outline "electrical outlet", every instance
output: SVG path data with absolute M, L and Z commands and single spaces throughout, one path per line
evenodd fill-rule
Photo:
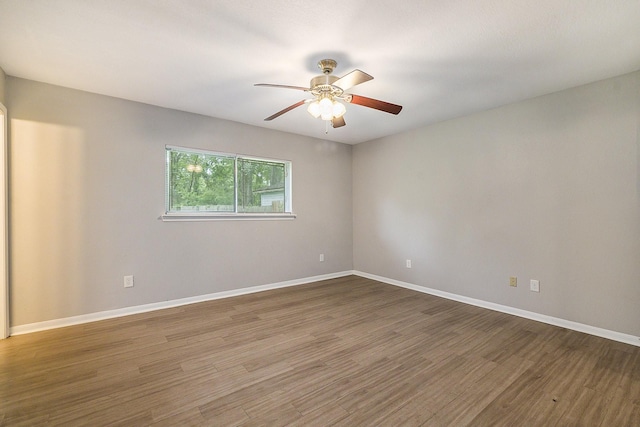
M 406 268 L 412 268 L 412 261 L 409 259 L 407 259 L 406 262 Z
M 511 276 L 513 277 L 510 277 L 509 285 L 512 287 L 517 287 L 517 277 Z
M 325 261 L 325 257 L 324 254 L 320 254 L 319 257 L 319 262 L 323 262 Z
M 533 292 L 540 292 L 540 287 L 539 280 L 532 280 L 534 279 L 530 280 L 530 290 Z
M 124 286 L 125 288 L 129 288 L 134 286 L 134 276 L 132 275 L 128 275 L 130 276 L 124 276 Z

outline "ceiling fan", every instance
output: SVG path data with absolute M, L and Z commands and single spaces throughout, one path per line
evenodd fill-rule
M 266 121 L 270 121 L 304 104 L 308 104 L 308 112 L 314 117 L 331 123 L 333 128 L 338 128 L 346 124 L 343 116 L 347 109 L 340 101 L 360 105 L 396 115 L 402 110 L 402 106 L 353 94 L 346 93 L 346 91 L 357 85 L 373 79 L 370 75 L 360 70 L 356 69 L 340 78 L 331 74 L 337 65 L 337 61 L 330 59 L 323 59 L 318 62 L 318 67 L 322 70 L 322 74 L 311 79 L 309 87 L 269 84 L 256 84 L 254 86 L 284 88 L 304 91 L 311 94 L 313 98 L 300 101 L 264 119 Z

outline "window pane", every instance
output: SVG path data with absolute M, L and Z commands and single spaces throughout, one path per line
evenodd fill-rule
M 283 163 L 238 158 L 238 212 L 246 213 L 251 212 L 273 212 L 280 213 L 285 212 L 285 164 Z
M 239 157 L 233 154 L 217 153 L 194 149 L 167 146 L 166 166 L 166 210 L 168 214 L 193 215 L 223 213 L 223 217 L 228 218 L 230 213 L 247 214 L 292 213 L 291 202 L 291 163 L 286 161 Z
M 200 153 L 194 153 L 170 150 L 169 161 L 169 212 L 234 212 L 234 158 Z

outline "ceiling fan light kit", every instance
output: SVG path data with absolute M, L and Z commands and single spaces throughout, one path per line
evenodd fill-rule
M 340 117 L 346 113 L 346 107 L 342 103 L 338 102 L 334 99 L 330 99 L 329 97 L 324 97 L 319 100 L 314 100 L 309 103 L 307 110 L 314 118 L 321 118 L 322 120 L 329 121 Z
M 300 101 L 264 119 L 266 121 L 272 120 L 287 112 L 308 102 L 307 111 L 314 117 L 331 123 L 334 128 L 346 125 L 343 116 L 346 112 L 346 106 L 340 101 L 360 105 L 396 115 L 402 110 L 402 106 L 374 99 L 346 93 L 352 87 L 373 79 L 370 75 L 357 69 L 340 78 L 331 74 L 337 65 L 337 61 L 330 59 L 324 59 L 318 62 L 318 66 L 324 73 L 311 79 L 309 88 L 304 87 L 272 84 L 258 84 L 254 86 L 274 87 L 300 90 L 310 93 L 314 98 Z

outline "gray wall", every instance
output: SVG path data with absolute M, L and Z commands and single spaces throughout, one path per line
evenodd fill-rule
M 370 142 L 353 147 L 8 77 L 5 104 L 9 107 L 11 144 L 11 326 L 354 269 L 356 270 L 633 335 L 640 334 L 640 129 L 640 73 L 634 73 Z M 295 220 L 164 223 L 157 219 L 164 209 L 164 144 L 176 145 L 293 160 Z M 135 274 L 136 287 L 124 290 L 121 276 Z M 531 278 L 542 281 L 539 295 L 527 289 Z M 519 276 L 518 288 L 508 287 L 508 276 Z M 405 259 L 413 259 L 413 269 L 404 268 Z M 317 262 L 321 252 L 326 254 L 326 263 Z
M 288 134 L 19 79 L 7 77 L 10 124 L 11 326 L 108 310 L 338 272 L 352 269 L 351 146 Z M 277 221 L 229 221 L 168 223 L 157 220 L 164 210 L 164 168 L 166 144 L 284 159 L 293 161 L 293 206 L 298 219 Z M 135 288 L 123 289 L 123 275 L 135 274 Z M 327 261 L 319 263 L 318 254 L 324 253 Z
M 354 269 L 368 273 L 624 333 L 640 336 L 640 171 L 639 166 L 640 72 L 622 76 L 355 146 L 353 153 L 354 235 Z M 541 293 L 529 292 L 529 279 L 540 279 Z M 509 288 L 509 276 L 518 276 L 518 288 Z M 413 269 L 405 269 L 405 259 L 413 259 Z

